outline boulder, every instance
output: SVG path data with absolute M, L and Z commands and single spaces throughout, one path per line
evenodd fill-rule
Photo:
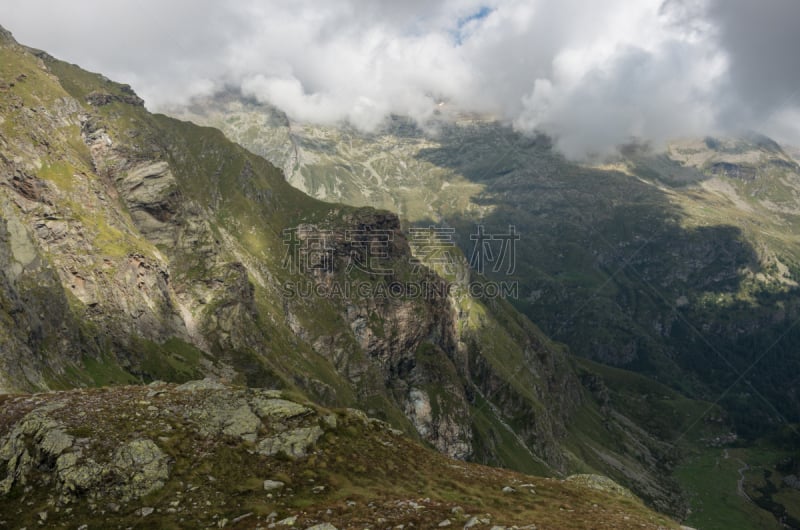
M 323 434 L 323 430 L 318 426 L 312 426 L 299 428 L 280 433 L 275 436 L 263 439 L 257 445 L 257 452 L 263 455 L 272 456 L 279 454 L 284 454 L 293 458 L 301 458 L 306 456 L 309 450 Z

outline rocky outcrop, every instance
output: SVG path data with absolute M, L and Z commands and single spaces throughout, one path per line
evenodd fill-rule
M 618 495 L 630 498 L 635 498 L 635 496 L 628 490 L 607 477 L 599 475 L 584 474 L 570 475 L 566 480 L 575 483 L 581 484 L 593 489 L 601 491 L 611 492 Z
M 96 494 L 101 482 L 113 484 L 106 493 L 115 499 L 126 502 L 140 498 L 161 488 L 169 477 L 170 460 L 153 441 L 146 439 L 135 439 L 125 443 L 116 449 L 110 461 L 100 464 L 93 458 L 84 454 L 84 448 L 91 440 L 76 440 L 75 436 L 66 433 L 64 424 L 53 417 L 58 415 L 64 404 L 56 403 L 35 408 L 14 425 L 10 433 L 0 439 L 0 462 L 5 470 L 5 475 L 0 482 L 0 495 L 8 495 L 14 488 L 32 484 L 41 472 L 45 473 L 43 480 L 47 483 L 53 481 L 63 503 L 68 503 L 79 497 L 91 493 Z
M 129 92 L 120 95 L 96 92 L 93 92 L 87 95 L 86 100 L 90 105 L 97 106 L 107 105 L 114 102 L 119 102 L 136 106 L 144 106 L 144 101 L 139 97 L 128 87 Z
M 446 293 L 429 292 L 416 297 L 407 286 L 425 288 L 434 284 L 444 284 L 443 280 L 427 269 L 416 270 L 408 243 L 400 229 L 398 217 L 382 212 L 362 211 L 326 221 L 313 225 L 300 225 L 294 230 L 298 247 L 297 259 L 302 273 L 301 278 L 336 301 L 341 295 L 344 305 L 339 315 L 350 331 L 363 356 L 348 355 L 335 345 L 341 341 L 342 328 L 334 328 L 329 336 L 317 333 L 312 322 L 295 321 L 293 327 L 305 335 L 319 353 L 327 357 L 354 383 L 364 387 L 365 374 L 377 373 L 380 382 L 390 389 L 389 396 L 405 414 L 421 437 L 450 456 L 465 458 L 471 454 L 472 431 L 468 423 L 469 407 L 466 392 L 468 384 L 459 378 L 454 315 Z M 290 315 L 302 313 L 306 299 L 289 300 Z M 429 397 L 421 387 L 439 386 L 433 407 Z M 324 253 L 317 252 L 314 242 L 324 241 Z M 367 284 L 359 273 L 372 276 Z M 434 355 L 441 363 L 426 362 Z M 368 268 L 380 269 L 376 274 Z
M 588 481 L 544 479 L 452 460 L 411 440 L 384 422 L 368 419 L 361 411 L 320 409 L 280 391 L 233 387 L 208 379 L 179 386 L 164 383 L 28 395 L 0 396 L 0 524 L 10 527 L 103 528 L 131 525 L 158 528 L 290 527 L 327 529 L 360 527 L 370 520 L 392 528 L 436 528 L 446 519 L 455 527 L 531 528 L 534 521 L 546 520 L 556 527 L 590 526 L 656 529 L 675 526 L 662 516 L 649 511 L 635 497 L 597 476 Z M 255 443 L 248 439 L 250 428 L 239 434 L 219 432 L 221 415 L 243 406 L 260 418 Z
M 323 434 L 323 430 L 317 425 L 309 427 L 301 427 L 292 429 L 261 440 L 256 447 L 257 452 L 265 456 L 273 456 L 281 454 L 293 458 L 301 458 L 307 456 L 309 450 L 319 439 Z
M 36 399 L 9 406 L 22 412 L 17 422 L 1 426 L 8 433 L 0 437 L 0 468 L 5 473 L 0 478 L 0 495 L 7 495 L 15 488 L 29 485 L 38 480 L 54 483 L 61 496 L 60 503 L 69 503 L 80 497 L 106 497 L 124 505 L 159 490 L 169 481 L 174 460 L 152 439 L 141 437 L 135 433 L 135 413 L 130 419 L 132 423 L 121 432 L 115 432 L 113 441 L 103 439 L 101 429 L 90 429 L 96 437 L 78 437 L 68 432 L 87 431 L 84 421 L 86 414 L 66 410 L 67 402 L 56 400 L 45 403 Z M 266 456 L 283 455 L 294 458 L 306 457 L 327 429 L 336 428 L 336 420 L 321 418 L 312 408 L 282 398 L 279 391 L 233 389 L 206 379 L 171 389 L 163 385 L 152 387 L 146 392 L 163 399 L 168 390 L 175 396 L 190 392 L 189 403 L 183 403 L 166 413 L 176 419 L 187 418 L 200 436 L 215 440 L 223 440 L 227 437 L 242 441 L 255 443 L 256 453 Z M 153 411 L 156 407 L 148 404 L 152 417 L 158 417 Z M 109 456 L 102 448 L 113 449 Z
M 125 477 L 124 485 L 117 486 L 119 498 L 124 502 L 142 497 L 160 489 L 164 486 L 170 475 L 170 458 L 150 439 L 135 439 L 118 447 L 111 462 L 111 468 L 116 475 Z

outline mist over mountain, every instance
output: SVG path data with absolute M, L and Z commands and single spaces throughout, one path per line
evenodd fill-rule
M 793 25 L 800 16 L 800 4 L 791 0 L 771 0 L 754 4 L 745 0 L 614 0 L 610 2 L 523 0 L 403 2 L 349 0 L 335 4 L 310 0 L 258 2 L 116 2 L 112 10 L 104 1 L 88 0 L 55 5 L 42 1 L 12 0 L 4 6 L 5 23 L 24 41 L 132 85 L 153 110 L 231 86 L 261 101 L 275 104 L 296 120 L 327 124 L 345 120 L 362 130 L 375 130 L 389 114 L 408 115 L 424 123 L 442 102 L 464 110 L 491 113 L 524 131 L 540 130 L 554 136 L 559 147 L 570 156 L 607 152 L 635 137 L 661 144 L 670 138 L 754 129 L 788 143 L 799 143 L 797 95 L 800 39 Z

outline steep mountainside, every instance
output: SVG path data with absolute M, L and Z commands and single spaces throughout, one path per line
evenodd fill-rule
M 520 283 L 520 298 L 515 305 L 548 333 L 582 356 L 639 371 L 695 396 L 718 399 L 734 414 L 739 433 L 753 437 L 783 422 L 800 420 L 796 380 L 800 359 L 791 346 L 799 341 L 797 283 L 800 279 L 800 165 L 775 142 L 756 135 L 739 139 L 686 140 L 673 143 L 664 155 L 640 146 L 626 146 L 618 157 L 599 166 L 571 163 L 554 151 L 547 137 L 526 137 L 490 119 L 442 110 L 441 120 L 425 132 L 403 118 L 392 118 L 380 132 L 366 135 L 347 127 L 316 126 L 291 123 L 278 110 L 226 93 L 174 111 L 178 115 L 219 127 L 230 137 L 285 168 L 290 183 L 318 197 L 356 205 L 377 204 L 396 211 L 412 224 L 450 226 L 466 255 L 472 255 L 476 223 L 484 224 L 487 233 L 503 233 L 513 224 L 520 235 L 514 276 Z
M 395 214 L 320 202 L 291 187 L 275 166 L 226 139 L 219 131 L 148 112 L 132 89 L 17 44 L 7 32 L 0 35 L 0 388 L 5 392 L 149 382 L 157 379 L 178 382 L 209 376 L 231 383 L 294 390 L 326 406 L 358 407 L 451 456 L 559 477 L 574 472 L 599 472 L 620 480 L 658 509 L 683 515 L 686 503 L 668 472 L 676 461 L 673 446 L 640 429 L 603 394 L 603 382 L 576 366 L 565 350 L 502 299 L 472 297 L 469 290 L 434 289 L 423 297 L 407 289 L 395 293 L 392 286 L 484 283 L 486 279 L 469 275 L 464 257 L 457 254 L 449 270 L 414 254 Z M 707 403 L 680 403 L 681 408 L 706 409 Z M 726 427 L 702 425 L 692 436 Z

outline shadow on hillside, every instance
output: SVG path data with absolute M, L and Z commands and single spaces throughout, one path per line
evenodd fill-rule
M 756 389 L 789 419 L 798 419 L 798 401 L 788 387 L 798 354 L 791 352 L 792 333 L 783 337 L 792 322 L 775 314 L 781 303 L 800 309 L 795 292 L 783 296 L 772 293 L 756 293 L 755 301 L 743 303 L 734 296 L 752 274 L 762 272 L 757 253 L 736 225 L 683 227 L 683 212 L 657 187 L 620 172 L 583 167 L 563 159 L 545 136 L 525 137 L 497 124 L 490 133 L 482 127 L 452 127 L 442 132 L 440 147 L 424 150 L 418 155 L 422 160 L 453 170 L 486 188 L 472 201 L 492 211 L 480 220 L 487 234 L 504 234 L 512 224 L 521 238 L 517 245 L 513 273 L 504 265 L 494 278 L 518 280 L 520 289 L 515 305 L 553 338 L 566 343 L 577 354 L 644 373 L 693 395 L 714 399 L 740 378 L 761 352 L 781 354 L 786 363 L 760 362 L 747 374 Z M 456 240 L 467 256 L 473 253 L 477 220 L 461 214 L 443 220 L 456 229 Z M 736 407 L 754 411 L 741 403 L 754 389 L 741 381 L 735 386 Z M 776 418 L 774 410 L 761 417 Z

